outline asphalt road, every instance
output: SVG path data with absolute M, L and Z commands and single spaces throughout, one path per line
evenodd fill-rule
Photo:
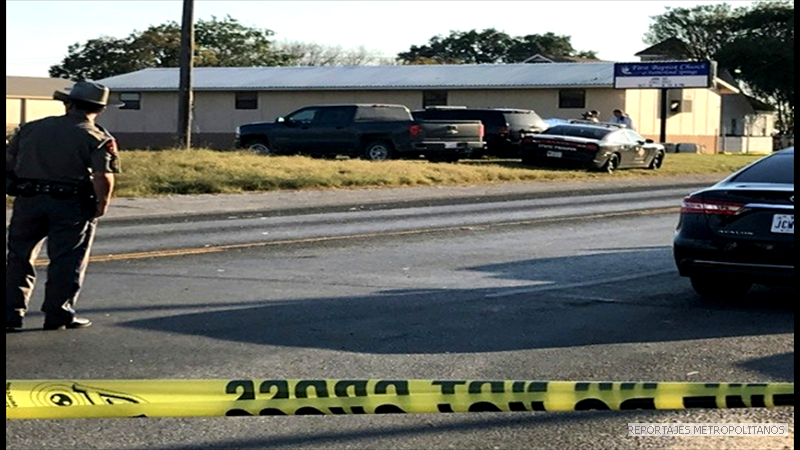
M 174 254 L 173 250 L 192 248 L 211 251 L 255 244 L 391 233 L 504 223 L 519 223 L 541 221 L 556 217 L 615 214 L 636 209 L 676 208 L 683 195 L 719 180 L 718 174 L 645 179 L 613 179 L 565 182 L 505 183 L 490 185 L 342 190 L 290 191 L 228 195 L 208 195 L 115 199 L 107 215 L 102 218 L 93 252 L 95 259 L 143 257 Z M 6 210 L 6 224 L 12 213 Z
M 279 243 L 271 246 L 244 247 L 209 253 L 93 262 L 79 307 L 96 325 L 83 331 L 39 332 L 41 315 L 32 311 L 25 331 L 6 335 L 7 379 L 152 379 L 377 378 L 755 382 L 794 381 L 794 291 L 759 287 L 743 300 L 729 304 L 703 303 L 674 269 L 670 248 L 675 212 L 638 212 L 627 215 L 566 215 L 555 220 L 490 226 L 449 227 L 427 233 Z M 205 448 L 228 449 L 295 448 L 322 449 L 517 448 L 793 448 L 793 438 L 628 438 L 626 425 L 632 422 L 789 422 L 793 430 L 794 408 L 773 409 L 610 412 L 453 414 L 30 421 L 7 421 L 7 449 L 95 448 L 184 450 Z M 109 217 L 109 227 L 177 221 L 155 213 L 149 217 Z M 184 215 L 207 222 L 230 211 L 207 210 Z M 385 198 L 364 209 L 391 210 Z M 33 299 L 34 310 L 41 301 L 41 288 Z

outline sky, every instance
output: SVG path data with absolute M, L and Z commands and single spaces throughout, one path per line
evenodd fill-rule
M 637 0 L 614 1 L 592 0 L 529 1 L 437 0 L 275 1 L 194 0 L 194 20 L 230 17 L 249 27 L 273 30 L 272 40 L 314 43 L 351 49 L 363 48 L 387 57 L 409 50 L 412 45 L 423 46 L 434 36 L 449 36 L 452 31 L 479 31 L 492 28 L 514 37 L 549 33 L 570 36 L 573 48 L 579 51 L 595 51 L 600 59 L 621 62 L 639 61 L 634 54 L 648 47 L 642 40 L 652 22 L 651 17 L 665 13 L 667 7 L 691 8 L 698 5 L 728 3 L 734 6 L 752 5 L 750 0 L 706 1 L 683 0 L 679 1 Z M 6 76 L 47 77 L 49 66 L 58 64 L 67 56 L 69 45 L 104 36 L 123 38 L 134 32 L 171 21 L 182 22 L 183 0 L 81 1 L 6 0 Z

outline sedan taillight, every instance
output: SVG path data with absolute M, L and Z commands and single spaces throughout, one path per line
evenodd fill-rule
M 687 197 L 682 200 L 681 205 L 680 212 L 690 214 L 724 215 L 735 215 L 744 205 L 740 203 L 728 202 L 713 200 L 707 200 Z

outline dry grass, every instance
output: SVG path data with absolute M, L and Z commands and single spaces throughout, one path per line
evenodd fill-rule
M 151 197 L 165 195 L 234 193 L 264 191 L 337 188 L 342 189 L 411 186 L 488 184 L 525 181 L 570 181 L 616 178 L 647 178 L 691 174 L 728 174 L 760 157 L 760 155 L 720 155 L 668 154 L 660 170 L 631 169 L 609 174 L 579 170 L 530 168 L 515 160 L 485 159 L 463 161 L 454 164 L 429 162 L 420 160 L 398 160 L 379 162 L 345 159 L 330 160 L 296 156 L 266 157 L 243 151 L 223 152 L 204 149 L 159 151 L 125 151 L 121 154 L 123 171 L 117 178 L 115 197 Z M 6 197 L 6 206 L 10 205 L 11 198 Z
M 514 160 L 468 160 L 453 164 L 411 160 L 399 160 L 380 162 L 345 159 L 330 160 L 296 156 L 266 157 L 246 152 L 221 152 L 203 149 L 157 151 L 125 151 L 122 155 L 123 173 L 119 175 L 115 195 L 119 197 L 142 197 L 149 196 L 310 189 L 450 185 L 485 184 L 519 181 L 544 181 L 658 177 L 684 174 L 729 173 L 757 159 L 759 155 L 720 155 L 668 154 L 663 167 L 655 171 L 642 169 L 622 170 L 610 175 L 582 170 L 544 169 L 527 167 Z

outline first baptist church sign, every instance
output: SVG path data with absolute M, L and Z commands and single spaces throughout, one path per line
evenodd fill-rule
M 706 88 L 712 86 L 715 69 L 715 63 L 708 61 L 674 61 L 670 62 L 646 63 L 614 63 L 614 88 L 621 89 L 659 89 L 682 88 Z

